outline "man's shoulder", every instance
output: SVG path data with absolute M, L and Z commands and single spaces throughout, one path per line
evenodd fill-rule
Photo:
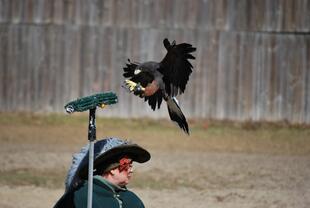
M 138 196 L 138 195 L 131 191 L 130 190 L 126 190 L 126 191 L 120 193 L 122 200 L 123 198 L 124 203 L 126 203 L 126 207 L 125 205 L 124 207 L 132 208 L 130 207 L 144 208 L 144 205 L 142 201 Z
M 74 202 L 76 206 L 78 207 L 82 207 L 86 205 L 87 205 L 87 186 L 84 182 L 84 184 L 80 186 L 76 191 L 75 189 L 74 196 Z M 78 205 L 83 205 L 81 206 L 77 206 Z
M 127 189 L 126 191 L 120 193 L 123 193 L 121 194 L 127 197 L 130 197 L 136 199 L 136 200 L 140 200 L 140 199 L 137 194 L 136 194 L 132 191 Z
M 110 192 L 95 184 L 93 184 L 93 196 L 92 201 L 93 207 L 107 207 L 111 208 L 118 207 L 118 206 L 117 202 L 113 196 L 113 192 Z M 84 208 L 87 206 L 88 188 L 88 184 L 86 183 L 74 192 L 74 202 L 77 208 Z

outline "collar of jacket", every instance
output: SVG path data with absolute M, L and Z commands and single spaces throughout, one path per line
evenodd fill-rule
M 121 191 L 125 191 L 128 189 L 125 187 L 121 187 L 110 182 L 103 178 L 102 176 L 97 175 L 93 177 L 94 181 L 93 179 L 94 184 L 98 185 L 104 188 L 113 192 L 114 193 Z

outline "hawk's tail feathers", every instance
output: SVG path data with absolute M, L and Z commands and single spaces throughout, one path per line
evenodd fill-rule
M 189 135 L 189 131 L 188 124 L 185 117 L 180 108 L 177 99 L 174 97 L 172 98 L 168 96 L 166 102 L 167 102 L 167 106 L 169 114 L 170 117 L 172 121 L 174 121 L 178 124 L 181 129 Z

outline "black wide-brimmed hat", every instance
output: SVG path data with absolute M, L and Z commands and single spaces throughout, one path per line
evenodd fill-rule
M 102 174 L 111 164 L 117 164 L 122 157 L 126 156 L 130 158 L 134 161 L 141 163 L 147 162 L 151 156 L 149 152 L 140 146 L 129 141 L 116 138 L 105 138 L 107 139 L 98 140 L 94 145 L 94 175 Z M 73 161 L 70 169 L 69 169 L 66 181 L 66 191 L 70 190 L 78 186 L 82 181 L 87 179 L 88 175 L 88 171 L 89 145 L 87 145 L 81 149 L 81 151 L 73 156 Z

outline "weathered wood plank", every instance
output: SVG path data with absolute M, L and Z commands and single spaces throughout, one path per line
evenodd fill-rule
M 68 102 L 80 96 L 80 87 L 81 89 L 80 80 L 80 76 L 81 76 L 80 72 L 81 46 L 81 28 L 71 26 L 69 27 L 64 27 L 64 49 L 63 53 L 64 63 L 63 70 L 64 70 L 63 74 L 65 83 L 64 88 L 64 94 L 63 92 L 65 102 Z
M 240 73 L 241 71 L 240 77 L 241 83 L 240 81 L 239 90 L 240 102 L 238 108 L 238 110 L 240 113 L 239 119 L 243 120 L 247 120 L 252 118 L 253 104 L 254 106 L 253 99 L 253 91 L 254 85 L 253 85 L 255 78 L 253 75 L 254 73 L 253 60 L 254 62 L 253 50 L 254 46 L 253 45 L 255 39 L 255 35 L 253 34 L 246 34 L 248 35 L 243 35 L 241 41 L 242 39 L 241 45 L 238 47 L 241 47 L 240 52 Z
M 21 60 L 20 62 L 18 56 L 18 52 L 20 52 L 19 48 L 21 47 L 20 39 L 19 37 L 21 32 L 16 30 L 18 30 L 19 29 L 15 26 L 12 26 L 8 27 L 8 45 L 7 70 L 8 68 L 6 75 L 6 82 L 3 83 L 6 84 L 6 94 L 7 96 L 5 100 L 6 100 L 6 106 L 7 106 L 6 110 L 11 111 L 15 109 L 17 110 L 19 106 L 17 106 L 18 99 L 17 92 L 17 85 L 19 80 L 16 80 L 23 76 L 18 75 L 17 70 L 21 68 L 20 66 Z
M 6 23 L 10 21 L 12 17 L 12 13 L 11 15 L 12 10 L 11 8 L 12 4 L 6 0 L 0 0 L 0 23 Z
M 7 88 L 9 87 L 9 83 L 7 82 L 8 78 L 8 65 L 9 53 L 8 55 L 9 47 L 9 42 L 8 31 L 7 26 L 0 26 L 0 49 L 1 47 L 0 54 L 0 81 L 1 85 L 0 90 L 0 109 L 7 110 L 7 104 L 8 104 L 7 100 L 9 95 L 8 96 Z
M 306 76 L 305 89 L 306 90 L 305 97 L 305 120 L 302 122 L 308 123 L 306 124 L 310 123 L 310 69 L 310 58 L 309 60 L 310 54 L 310 38 L 308 35 L 305 39 L 306 45 L 305 43 L 306 50 L 306 54 L 304 55 L 305 59 L 305 69 L 306 73 L 305 78 Z

